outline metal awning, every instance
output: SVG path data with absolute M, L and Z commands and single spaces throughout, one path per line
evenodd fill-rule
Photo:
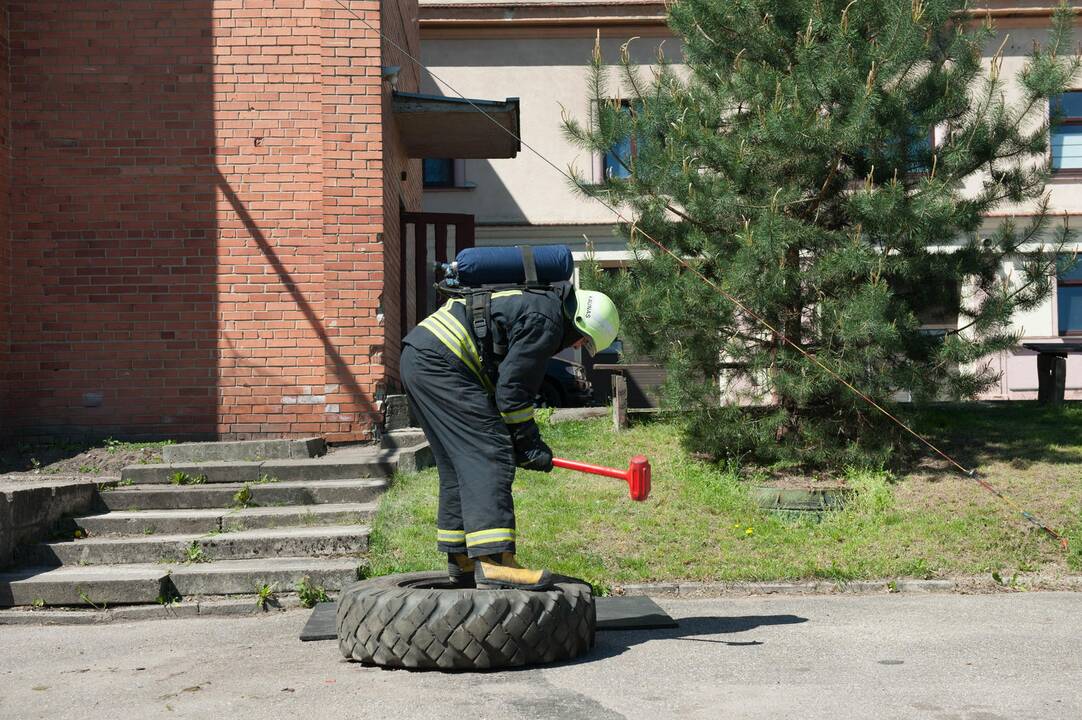
M 395 92 L 393 98 L 393 111 L 400 134 L 411 158 L 453 158 L 457 159 L 514 158 L 521 148 L 519 140 L 519 98 L 509 98 L 503 101 L 477 100 L 399 92 Z

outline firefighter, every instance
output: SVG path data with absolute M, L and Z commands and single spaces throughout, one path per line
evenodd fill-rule
M 449 578 L 455 587 L 494 587 L 541 591 L 552 586 L 552 576 L 548 571 L 523 568 L 515 562 L 516 526 L 511 487 L 517 467 L 550 473 L 553 457 L 534 420 L 534 399 L 542 383 L 548 358 L 567 347 L 585 347 L 590 356 L 614 342 L 619 329 L 619 316 L 613 302 L 602 293 L 561 286 L 492 292 L 484 311 L 484 327 L 477 327 L 478 314 L 469 299 L 453 299 L 424 320 L 404 339 L 400 365 L 402 382 L 431 447 L 439 473 L 438 550 L 447 554 Z

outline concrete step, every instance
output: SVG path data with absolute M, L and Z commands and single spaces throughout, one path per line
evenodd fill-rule
M 75 518 L 69 521 L 68 527 L 81 529 L 89 536 L 175 534 L 205 534 L 211 532 L 234 532 L 240 530 L 293 526 L 362 524 L 368 522 L 377 510 L 377 503 L 343 503 L 273 507 L 248 507 L 236 509 L 196 509 L 115 511 Z
M 42 543 L 24 549 L 25 565 L 98 565 L 164 562 L 171 563 L 184 562 L 196 551 L 202 561 L 273 557 L 340 556 L 364 552 L 367 548 L 370 527 L 363 525 L 323 525 L 310 527 L 259 529 L 209 535 L 201 534 L 153 535 L 138 537 L 96 537 L 62 542 Z
M 234 495 L 243 488 L 243 483 L 220 483 L 222 484 L 181 486 L 163 485 L 120 487 L 100 492 L 101 507 L 111 510 L 228 508 L 234 504 Z M 300 481 L 248 484 L 252 496 L 248 506 L 264 507 L 334 503 L 366 503 L 374 500 L 389 486 L 385 479 L 347 479 L 328 481 Z
M 163 565 L 139 565 L 141 566 L 53 567 L 31 567 L 0 574 L 0 607 L 41 604 L 53 606 L 72 605 L 90 605 L 101 606 L 125 603 L 154 603 L 163 595 L 169 568 Z
M 393 430 L 384 434 L 381 439 L 381 446 L 388 449 L 405 448 L 412 447 L 426 442 L 426 438 L 422 429 L 410 427 L 397 430 Z
M 421 446 L 407 449 L 389 449 L 368 446 L 341 451 L 327 456 L 308 459 L 274 459 L 250 462 L 232 461 L 135 465 L 122 468 L 122 481 L 140 484 L 171 484 L 179 472 L 186 476 L 183 482 L 197 486 L 192 483 L 256 483 L 262 481 L 329 480 L 359 478 L 376 478 L 389 477 L 394 473 L 402 454 L 414 455 Z
M 358 560 L 351 558 L 297 558 L 282 557 L 268 559 L 234 560 L 174 566 L 170 578 L 176 591 L 183 597 L 199 595 L 222 595 L 255 593 L 264 584 L 275 586 L 278 592 L 294 592 L 296 584 L 302 577 L 307 577 L 313 586 L 322 586 L 329 592 L 336 592 L 357 579 Z
M 254 595 L 264 584 L 269 585 L 278 593 L 296 593 L 296 583 L 306 576 L 311 586 L 321 586 L 331 594 L 356 580 L 358 560 L 349 558 L 324 558 L 282 557 L 269 559 L 233 560 L 185 565 L 153 564 L 46 567 L 36 567 L 0 574 L 0 607 L 43 605 L 48 606 L 84 606 L 111 607 L 117 605 L 160 603 L 174 599 L 210 595 Z
M 259 461 L 269 459 L 309 458 L 325 455 L 327 449 L 326 442 L 318 437 L 298 439 L 283 439 L 236 441 L 192 442 L 164 446 L 161 451 L 165 463 L 196 463 L 212 461 Z

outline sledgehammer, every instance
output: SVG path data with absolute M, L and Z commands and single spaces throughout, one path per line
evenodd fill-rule
M 635 501 L 645 501 L 649 495 L 651 488 L 651 469 L 649 461 L 645 456 L 637 455 L 630 460 L 629 467 L 626 471 L 559 458 L 553 458 L 553 465 L 557 467 L 624 480 L 628 483 L 630 498 Z

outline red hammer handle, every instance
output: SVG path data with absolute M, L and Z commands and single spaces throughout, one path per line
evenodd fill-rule
M 627 481 L 629 476 L 629 471 L 625 470 L 624 471 L 602 466 L 554 457 L 553 462 L 554 466 L 577 471 L 620 479 Z

